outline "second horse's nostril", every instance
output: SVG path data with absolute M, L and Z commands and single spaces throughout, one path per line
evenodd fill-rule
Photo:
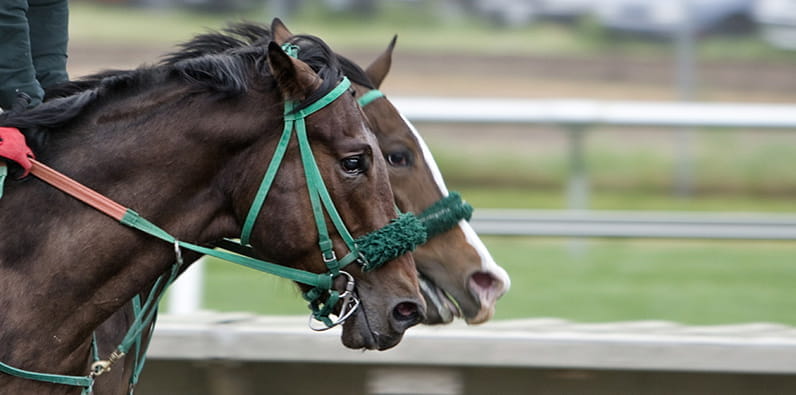
M 411 321 L 415 321 L 419 320 L 420 316 L 417 304 L 410 302 L 401 302 L 394 308 L 393 313 L 395 319 L 401 322 Z
M 487 289 L 492 288 L 496 280 L 491 274 L 484 272 L 476 272 L 471 277 L 473 282 L 483 289 Z

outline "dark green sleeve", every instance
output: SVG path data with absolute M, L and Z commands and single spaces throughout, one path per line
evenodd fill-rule
M 32 57 L 33 64 L 36 71 L 36 77 L 43 89 L 68 80 L 66 68 L 68 35 L 68 5 L 67 0 L 29 0 L 28 23 L 29 22 Z
M 28 94 L 33 100 L 34 105 L 41 101 L 44 92 L 35 77 L 36 75 L 31 54 L 29 29 L 27 16 L 28 6 L 27 0 L 2 0 L 0 4 L 0 108 L 10 108 L 14 102 L 18 91 Z

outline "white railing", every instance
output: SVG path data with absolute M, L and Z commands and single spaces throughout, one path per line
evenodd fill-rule
M 553 125 L 565 128 L 568 134 L 568 144 L 569 176 L 566 195 L 568 209 L 588 209 L 590 196 L 588 182 L 584 137 L 589 127 L 603 125 L 681 128 L 693 128 L 700 127 L 723 128 L 796 129 L 796 105 L 776 104 L 710 103 L 688 102 L 648 102 L 559 99 L 536 100 L 528 99 L 391 97 L 391 101 L 413 122 L 452 123 L 509 123 L 535 125 Z M 678 137 L 678 151 L 677 188 L 682 191 L 690 189 L 690 160 L 687 146 L 688 133 L 680 133 Z
M 568 126 L 586 126 L 607 125 L 630 126 L 682 127 L 770 128 L 796 129 L 796 105 L 774 104 L 712 103 L 686 102 L 646 102 L 557 99 L 535 100 L 530 99 L 390 97 L 391 101 L 410 121 L 442 123 L 499 123 L 552 124 Z
M 517 236 L 588 237 L 619 238 L 719 239 L 752 240 L 796 240 L 796 214 L 728 213 L 723 212 L 707 213 L 672 212 L 655 212 L 571 210 L 498 210 L 480 209 L 475 211 L 471 223 L 476 231 L 482 235 Z

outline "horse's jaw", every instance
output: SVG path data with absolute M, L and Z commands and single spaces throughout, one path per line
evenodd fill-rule
M 467 277 L 466 286 L 468 297 L 453 296 L 445 291 L 445 286 L 438 285 L 425 275 L 419 273 L 419 279 L 421 292 L 428 305 L 426 319 L 422 324 L 431 325 L 448 324 L 458 317 L 463 318 L 468 325 L 475 325 L 483 323 L 491 319 L 494 314 L 497 300 L 506 292 L 506 288 L 500 279 L 489 272 L 478 271 Z

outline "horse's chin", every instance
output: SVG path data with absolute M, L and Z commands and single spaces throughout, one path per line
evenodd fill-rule
M 455 317 L 461 317 L 461 311 L 453 299 L 431 280 L 420 273 L 418 277 L 420 290 L 427 304 L 426 319 L 423 324 L 429 325 L 446 324 L 452 322 Z
M 401 340 L 404 334 L 392 332 L 389 334 L 379 330 L 379 326 L 368 321 L 368 317 L 361 306 L 356 313 L 347 319 L 343 325 L 343 329 L 341 339 L 344 346 L 352 349 L 375 350 L 383 351 L 396 346 Z

